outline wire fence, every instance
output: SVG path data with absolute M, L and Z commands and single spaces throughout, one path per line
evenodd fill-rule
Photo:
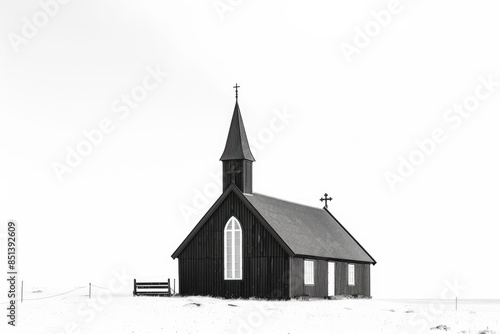
M 92 293 L 92 288 L 97 288 L 102 290 L 111 291 L 109 288 L 104 287 L 90 283 L 89 284 L 88 286 L 82 286 L 76 287 L 73 289 L 63 292 L 55 294 L 49 296 L 45 296 L 36 298 L 24 298 L 24 293 L 22 288 L 21 291 L 21 298 L 16 298 L 15 301 L 17 302 L 42 300 L 47 299 L 58 297 L 69 294 L 78 290 L 88 288 L 88 294 L 84 295 L 91 299 Z M 10 300 L 6 302 L 0 302 L 0 305 L 10 304 Z M 174 289 L 172 289 L 173 295 L 177 294 L 176 293 L 175 290 L 175 282 L 174 284 Z
M 22 298 L 22 301 L 30 301 L 37 300 L 48 299 L 52 298 L 57 297 L 68 294 L 81 289 L 85 288 L 85 286 L 81 286 L 68 291 L 67 291 L 53 295 L 36 298 Z M 9 300 L 8 302 L 4 302 L 0 303 L 0 305 L 3 304 L 7 304 L 11 302 Z M 14 299 L 17 301 L 21 301 L 21 299 Z
M 76 287 L 70 290 L 59 293 L 54 294 L 49 296 L 45 296 L 36 298 L 24 298 L 24 296 L 22 290 L 21 291 L 21 298 L 16 298 L 15 301 L 21 301 L 19 302 L 27 301 L 31 301 L 47 299 L 63 296 L 82 289 L 88 288 L 88 292 L 85 296 L 91 298 L 92 290 L 92 288 L 97 288 L 103 290 L 110 291 L 110 289 L 108 288 L 97 285 L 91 283 L 90 282 L 88 286 L 82 286 Z M 4 305 L 10 303 L 10 301 L 6 301 L 8 302 L 0 302 L 0 305 Z M 32 293 L 36 293 L 38 292 L 34 292 Z
M 100 289 L 109 290 L 110 290 L 110 289 L 103 287 L 98 286 L 94 284 L 92 284 L 92 287 L 96 287 Z

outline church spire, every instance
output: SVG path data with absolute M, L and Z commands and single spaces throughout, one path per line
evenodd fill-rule
M 237 98 L 238 94 L 237 88 L 236 89 L 236 101 L 232 119 L 224 151 L 220 159 L 220 161 L 243 159 L 244 160 L 255 161 L 255 160 L 251 152 L 242 118 Z M 236 87 L 240 87 L 236 85 Z
M 238 102 L 238 87 L 237 83 L 235 87 L 236 91 L 236 102 L 224 151 L 220 159 L 223 165 L 223 192 L 232 184 L 235 184 L 243 193 L 252 193 L 252 164 L 255 160 L 251 152 L 249 143 L 246 134 Z

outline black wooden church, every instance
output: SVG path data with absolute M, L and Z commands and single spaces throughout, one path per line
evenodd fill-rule
M 255 160 L 250 149 L 238 103 L 238 94 L 236 85 L 236 102 L 224 151 L 221 157 L 223 172 L 223 193 L 171 256 L 178 259 L 179 271 L 179 291 L 181 295 L 203 295 L 233 298 L 256 297 L 278 299 L 286 299 L 301 296 L 322 297 L 340 295 L 370 296 L 370 265 L 377 263 L 368 253 L 328 210 L 328 198 L 325 193 L 325 208 L 317 208 L 299 204 L 252 192 L 252 165 Z

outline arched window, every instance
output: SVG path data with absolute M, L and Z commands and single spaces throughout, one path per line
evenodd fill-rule
M 239 222 L 235 217 L 231 217 L 228 221 L 225 227 L 224 232 L 224 278 L 227 280 L 238 280 L 242 279 L 242 231 L 241 226 Z

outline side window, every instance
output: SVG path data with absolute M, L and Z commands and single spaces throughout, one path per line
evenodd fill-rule
M 309 285 L 314 285 L 314 261 L 310 260 L 304 260 L 304 284 Z
M 355 285 L 355 265 L 353 264 L 348 264 L 348 285 L 353 286 Z

